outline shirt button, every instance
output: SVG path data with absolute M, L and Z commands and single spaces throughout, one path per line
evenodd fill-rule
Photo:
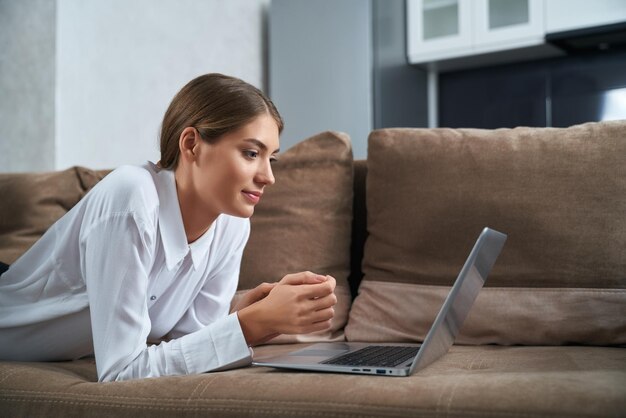
M 150 300 L 154 301 L 155 300 L 158 298 L 154 295 L 153 294 L 150 298 Z

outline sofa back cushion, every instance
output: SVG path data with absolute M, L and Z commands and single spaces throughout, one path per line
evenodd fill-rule
M 351 298 L 348 283 L 350 268 L 350 248 L 352 219 L 353 173 L 351 143 L 348 136 L 342 133 L 324 132 L 299 143 L 280 155 L 279 160 L 273 167 L 276 183 L 266 190 L 251 219 L 251 234 L 243 256 L 238 292 L 233 300 L 233 305 L 247 291 L 264 282 L 276 282 L 287 274 L 310 270 L 316 273 L 331 275 L 337 279 L 336 295 L 338 300 L 330 330 L 306 335 L 282 336 L 272 339 L 272 343 L 283 342 L 344 340 L 343 328 L 347 321 Z
M 82 167 L 73 167 L 62 171 L 39 173 L 6 173 L 0 174 L 0 261 L 11 264 L 37 241 L 49 227 L 73 207 L 84 195 L 91 188 L 104 176 L 107 172 L 98 172 Z
M 524 128 L 489 130 L 465 129 L 390 129 L 372 132 L 369 139 L 367 188 L 368 232 L 363 265 L 365 276 L 351 312 L 346 334 L 348 340 L 419 341 L 423 339 L 482 228 L 488 226 L 508 234 L 509 238 L 484 288 L 476 300 L 457 341 L 472 344 L 626 344 L 626 121 L 585 124 L 564 129 L 548 128 Z

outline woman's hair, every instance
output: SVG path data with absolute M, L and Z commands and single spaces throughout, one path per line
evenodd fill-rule
M 269 114 L 276 122 L 280 134 L 284 125 L 282 118 L 272 101 L 257 88 L 237 78 L 215 73 L 198 76 L 180 90 L 173 99 L 164 115 L 160 136 L 160 147 L 161 153 L 160 166 L 166 169 L 173 169 L 177 167 L 180 153 L 179 148 L 179 138 L 183 130 L 187 127 L 193 127 L 197 129 L 202 139 L 208 143 L 213 143 L 224 134 L 237 129 L 245 125 L 261 114 Z

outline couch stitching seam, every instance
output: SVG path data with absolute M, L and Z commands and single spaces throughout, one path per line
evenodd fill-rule
M 626 289 L 602 289 L 566 287 L 557 288 L 523 287 L 500 287 L 483 287 L 482 292 L 503 292 L 516 291 L 557 293 L 561 293 L 565 291 L 569 292 L 586 293 L 615 294 L 616 293 L 626 293 Z M 431 285 L 416 283 L 384 282 L 385 281 L 368 280 L 364 279 L 362 284 L 379 286 L 398 287 L 411 287 L 415 286 L 420 287 L 436 289 L 448 289 L 452 286 L 438 285 Z
M 90 401 L 84 402 L 65 400 L 25 399 L 0 396 L 0 400 L 8 401 L 25 402 L 56 403 L 65 404 L 120 407 L 134 409 L 170 410 L 189 411 L 206 411 L 207 407 L 168 407 L 152 405 L 115 405 L 107 403 Z M 210 407 L 211 410 L 229 412 L 240 412 L 244 411 L 269 414 L 284 413 L 306 415 L 315 415 L 326 416 L 340 413 L 331 411 L 326 412 L 322 411 L 318 412 L 309 410 L 305 411 L 295 411 L 291 409 L 278 410 L 273 407 L 268 407 L 272 409 L 248 408 L 245 407 L 239 408 L 218 407 Z M 551 414 L 531 413 L 533 414 L 505 411 L 486 411 L 464 410 L 448 410 L 447 415 L 451 415 L 466 416 L 470 415 L 477 416 L 500 416 L 505 415 L 519 417 L 527 417 L 554 416 Z M 357 413 L 346 413 L 352 415 L 360 416 L 364 413 L 377 414 L 376 416 L 380 416 L 380 410 L 391 412 L 402 412 L 406 411 L 417 412 L 436 412 L 429 409 L 421 409 L 413 407 L 407 407 L 403 408 L 397 407 L 355 404 L 334 404 L 340 406 L 355 406 L 359 408 L 369 408 L 371 412 L 360 411 Z M 287 401 L 278 401 L 274 403 L 290 403 Z M 273 401 L 252 401 L 255 402 L 275 402 Z M 342 411 L 340 416 L 347 416 Z M 318 403 L 309 403 L 311 404 L 318 405 Z M 578 415 L 581 416 L 590 416 L 588 415 Z M 324 403 L 326 406 L 330 403 Z
M 2 383 L 10 377 L 17 373 L 19 370 L 20 372 L 20 367 L 14 367 L 12 368 L 11 368 L 4 374 L 0 380 L 0 383 Z

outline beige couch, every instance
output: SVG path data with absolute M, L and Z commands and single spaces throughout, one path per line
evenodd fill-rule
M 269 191 L 253 217 L 253 231 L 245 253 L 237 297 L 260 281 L 275 280 L 287 272 L 306 269 L 334 275 L 338 280 L 336 317 L 331 330 L 314 335 L 277 337 L 271 344 L 255 348 L 256 358 L 318 341 L 421 341 L 480 230 L 486 225 L 510 234 L 504 250 L 461 331 L 458 342 L 445 357 L 408 378 L 296 372 L 254 367 L 198 375 L 165 377 L 99 384 L 93 359 L 54 363 L 0 363 L 0 416 L 46 417 L 147 416 L 339 416 L 478 416 L 501 417 L 582 416 L 626 416 L 626 126 L 626 122 L 604 122 L 559 129 L 524 128 L 495 130 L 399 129 L 375 131 L 370 135 L 368 161 L 352 161 L 348 137 L 331 131 L 312 137 L 284 153 L 276 167 L 277 184 Z M 106 172 L 76 168 L 52 173 L 0 174 L 0 261 L 12 262 L 40 236 L 48 226 L 81 198 Z

